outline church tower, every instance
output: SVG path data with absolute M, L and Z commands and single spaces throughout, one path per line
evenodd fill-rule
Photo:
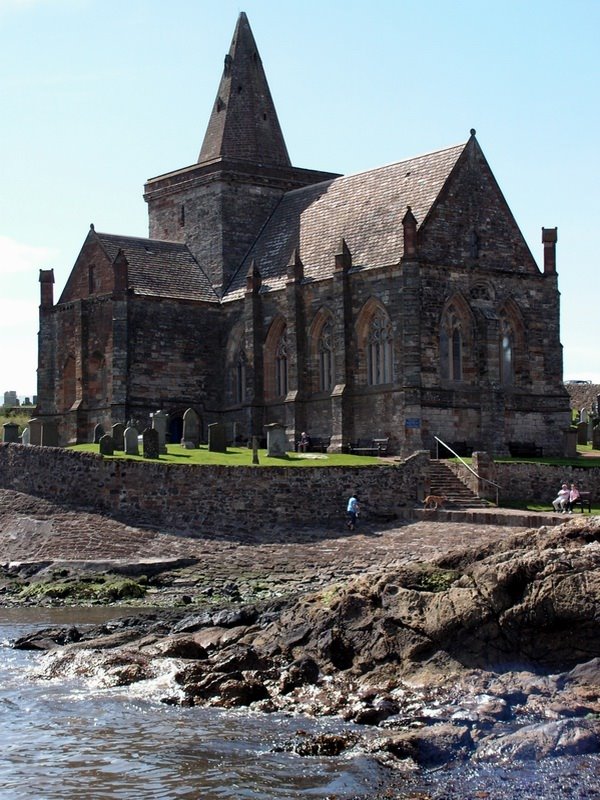
M 222 295 L 243 261 L 258 234 L 285 192 L 336 177 L 332 174 L 292 167 L 261 61 L 246 14 L 242 12 L 238 18 L 230 49 L 224 60 L 223 71 L 197 164 L 149 180 L 144 188 L 149 210 L 149 238 L 185 243 L 210 279 L 218 295 Z

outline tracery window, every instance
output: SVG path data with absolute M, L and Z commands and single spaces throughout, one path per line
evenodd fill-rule
M 393 382 L 393 338 L 391 322 L 387 316 L 382 310 L 378 310 L 371 319 L 367 335 L 366 349 L 367 371 L 367 381 L 369 385 L 378 385 Z
M 275 389 L 276 395 L 280 397 L 288 394 L 288 354 L 287 331 L 284 329 L 278 342 L 275 354 Z
M 461 381 L 463 378 L 463 338 L 460 318 L 452 306 L 448 310 L 442 323 L 440 334 L 440 362 L 441 378 L 452 381 Z
M 514 383 L 514 333 L 511 325 L 507 319 L 503 318 L 500 323 L 499 360 L 499 371 L 501 384 L 508 385 Z
M 246 380 L 247 358 L 244 349 L 241 349 L 238 354 L 236 361 L 233 368 L 233 398 L 236 403 L 243 403 L 246 399 Z
M 334 380 L 334 358 L 333 335 L 333 328 L 331 322 L 327 321 L 322 327 L 318 343 L 319 387 L 320 391 L 327 391 L 332 388 Z

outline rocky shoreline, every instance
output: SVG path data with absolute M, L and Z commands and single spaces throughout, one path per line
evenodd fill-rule
M 74 674 L 120 687 L 168 674 L 173 678 L 161 699 L 166 703 L 338 717 L 357 723 L 351 734 L 299 735 L 288 747 L 302 755 L 350 753 L 359 748 L 402 773 L 467 760 L 476 763 L 498 763 L 600 752 L 600 518 L 577 517 L 560 526 L 461 541 L 463 545 L 431 550 L 431 558 L 389 558 L 377 568 L 356 572 L 320 568 L 320 581 L 294 583 L 291 590 L 251 598 L 235 584 L 228 599 L 189 597 L 189 605 L 132 614 L 91 629 L 48 629 L 15 642 L 15 647 L 46 651 L 38 670 L 41 679 Z

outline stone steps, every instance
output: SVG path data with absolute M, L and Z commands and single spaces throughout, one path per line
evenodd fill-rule
M 443 495 L 448 499 L 444 505 L 445 509 L 488 508 L 489 504 L 480 498 L 465 485 L 458 477 L 443 461 L 433 459 L 430 463 L 430 495 Z

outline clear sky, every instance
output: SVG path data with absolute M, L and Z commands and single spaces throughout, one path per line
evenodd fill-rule
M 600 129 L 600 0 L 339 0 L 245 0 L 0 0 L 0 337 L 0 392 L 36 393 L 38 269 L 54 267 L 57 300 L 89 228 L 117 234 L 147 236 L 147 214 L 142 195 L 144 180 L 196 162 L 238 14 L 245 10 L 256 39 L 293 165 L 350 174 L 466 141 L 472 127 L 539 266 L 542 262 L 541 227 L 558 227 L 558 260 L 565 379 L 589 379 L 600 384 L 600 282 L 597 238 L 600 216 L 600 167 L 598 133 Z

